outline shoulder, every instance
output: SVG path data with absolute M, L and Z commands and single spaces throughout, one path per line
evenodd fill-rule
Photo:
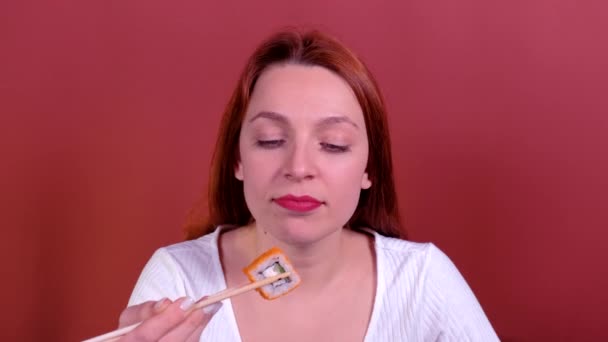
M 217 241 L 219 233 L 217 230 L 213 232 L 195 239 L 181 242 L 159 248 L 155 254 L 159 254 L 179 260 L 186 259 L 210 257 L 217 253 L 218 245 Z
M 411 298 L 420 299 L 426 297 L 429 291 L 434 292 L 434 287 L 438 285 L 443 286 L 444 282 L 436 285 L 436 279 L 443 269 L 450 267 L 451 263 L 445 254 L 432 243 L 422 243 L 387 237 L 375 233 L 375 247 L 376 251 L 378 279 L 388 293 L 399 293 Z M 409 300 L 409 304 L 415 304 L 418 300 Z M 438 300 L 442 301 L 440 292 Z
M 400 292 L 404 291 L 408 293 L 414 291 L 425 296 L 432 292 L 437 302 L 443 302 L 450 287 L 463 281 L 461 274 L 448 256 L 433 243 L 422 243 L 387 237 L 375 233 L 375 244 L 378 270 L 379 274 L 387 283 L 387 287 Z
M 492 341 L 498 340 L 476 297 L 454 264 L 447 255 L 432 243 L 419 243 L 387 237 L 375 234 L 379 273 L 386 301 L 386 309 L 394 315 L 402 318 L 399 322 L 413 322 L 410 328 L 420 340 L 434 339 L 447 340 Z M 394 297 L 404 299 L 395 301 Z
M 377 255 L 380 261 L 385 261 L 393 264 L 406 262 L 410 263 L 413 262 L 422 266 L 429 266 L 437 254 L 445 256 L 433 243 L 423 243 L 388 237 L 375 233 L 375 247 Z
M 174 299 L 187 295 L 195 298 L 216 291 L 222 287 L 222 271 L 218 253 L 217 237 L 220 231 L 216 231 L 195 240 L 185 241 L 157 249 L 144 267 L 137 282 L 130 301 L 130 305 L 149 300 L 166 297 Z
M 449 287 L 451 282 L 459 282 L 463 279 L 456 267 L 449 257 L 433 243 L 425 243 L 415 242 L 394 238 L 386 237 L 375 233 L 376 242 L 375 243 L 378 262 L 383 264 L 384 270 L 389 273 L 397 273 L 402 276 L 418 278 L 418 283 L 423 279 L 423 283 L 433 287 L 440 283 L 442 287 Z
M 221 267 L 219 263 L 219 252 L 218 241 L 221 228 L 219 228 L 213 232 L 192 240 L 185 241 L 162 247 L 155 251 L 148 264 L 160 264 L 176 270 L 183 275 L 197 275 L 207 273 Z
M 388 237 L 380 234 L 374 231 L 375 243 L 377 248 L 392 254 L 407 254 L 424 252 L 434 244 L 431 243 L 426 243 L 414 242 L 397 238 Z

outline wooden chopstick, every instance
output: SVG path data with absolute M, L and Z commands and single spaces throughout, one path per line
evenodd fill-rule
M 204 307 L 237 295 L 247 292 L 272 283 L 278 280 L 289 277 L 292 274 L 289 272 L 286 272 L 254 282 L 245 284 L 239 287 L 230 288 L 219 292 L 211 296 L 201 298 L 188 310 L 187 314 L 194 310 L 203 308 Z M 140 322 L 135 324 L 119 329 L 91 338 L 83 341 L 84 342 L 107 342 L 116 340 L 134 329 L 142 323 Z

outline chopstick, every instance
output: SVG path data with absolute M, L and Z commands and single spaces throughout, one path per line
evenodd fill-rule
M 289 272 L 285 272 L 280 274 L 257 281 L 252 283 L 248 283 L 241 286 L 227 289 L 219 292 L 211 296 L 201 298 L 188 310 L 187 314 L 194 310 L 203 308 L 204 307 L 226 299 L 272 283 L 278 280 L 289 277 L 292 274 Z M 142 323 L 140 322 L 129 326 L 106 333 L 83 341 L 84 342 L 107 342 L 116 340 L 134 329 Z

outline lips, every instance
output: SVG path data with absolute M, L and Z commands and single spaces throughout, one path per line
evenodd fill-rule
M 293 211 L 302 213 L 309 212 L 317 208 L 323 204 L 322 202 L 313 197 L 309 196 L 301 196 L 287 195 L 274 199 L 274 202 L 286 209 Z

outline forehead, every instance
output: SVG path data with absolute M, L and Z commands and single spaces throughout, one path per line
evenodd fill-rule
M 246 117 L 250 117 L 261 111 L 276 112 L 295 120 L 304 118 L 319 119 L 329 116 L 346 116 L 361 127 L 365 127 L 362 110 L 353 91 L 347 82 L 339 76 L 328 69 L 318 66 L 312 66 L 293 64 L 283 64 L 272 66 L 265 70 L 257 81 L 253 91 L 247 112 Z

